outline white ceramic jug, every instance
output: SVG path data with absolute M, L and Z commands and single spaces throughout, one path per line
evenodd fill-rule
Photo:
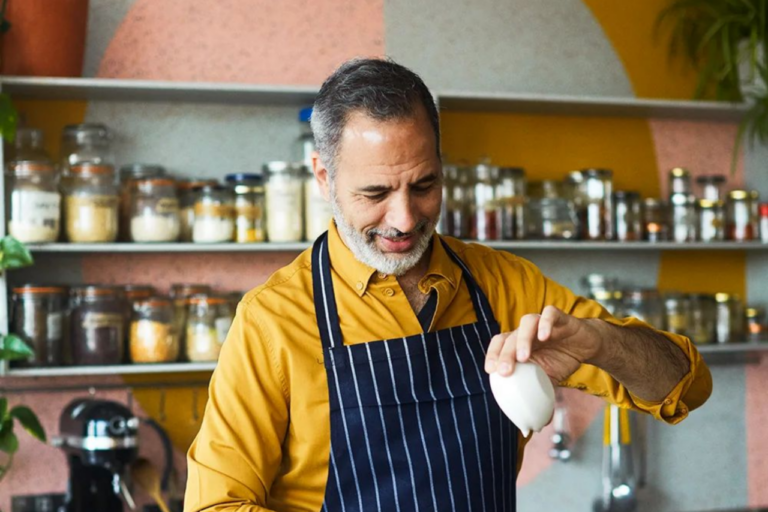
M 548 376 L 537 364 L 517 362 L 512 376 L 505 377 L 495 372 L 490 375 L 490 384 L 493 395 L 505 415 L 515 424 L 526 438 L 532 430 L 538 432 L 548 424 L 553 417 L 555 402 L 555 395 L 553 386 Z

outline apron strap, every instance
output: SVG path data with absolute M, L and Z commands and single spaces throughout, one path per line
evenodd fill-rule
M 496 321 L 490 304 L 485 294 L 479 286 L 466 265 L 461 259 L 449 246 L 445 241 L 441 235 L 439 239 L 447 253 L 462 270 L 463 276 L 466 281 L 478 320 L 487 323 L 495 322 Z

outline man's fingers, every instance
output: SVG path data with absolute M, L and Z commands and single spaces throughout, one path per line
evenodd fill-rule
M 498 361 L 497 372 L 503 376 L 508 376 L 513 374 L 516 360 L 516 349 L 519 337 L 518 331 L 514 331 L 509 334 L 504 342 Z
M 553 306 L 546 306 L 542 312 L 538 326 L 538 331 L 537 336 L 539 341 L 546 341 L 551 337 L 553 329 L 562 318 L 563 314 L 561 310 Z
M 496 335 L 492 338 L 487 350 L 485 365 L 485 371 L 490 374 L 496 371 L 500 354 L 505 341 L 509 334 L 510 333 L 502 333 Z
M 531 354 L 533 343 L 536 339 L 538 334 L 538 327 L 540 319 L 540 315 L 534 314 L 527 314 L 522 317 L 518 328 L 515 332 L 517 333 L 517 341 L 516 348 L 517 356 L 517 361 L 523 362 L 527 361 Z

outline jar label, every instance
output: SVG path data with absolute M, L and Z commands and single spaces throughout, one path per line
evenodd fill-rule
M 162 198 L 157 201 L 156 205 L 155 210 L 158 214 L 164 215 L 175 214 L 179 212 L 179 203 L 178 199 L 174 198 Z
M 221 345 L 225 341 L 230 328 L 232 323 L 232 319 L 228 317 L 224 317 L 215 319 L 215 328 L 217 333 L 218 341 Z
M 262 210 L 260 206 L 252 204 L 246 203 L 238 203 L 235 207 L 235 213 L 237 217 L 238 222 L 242 219 L 248 221 L 254 221 L 262 218 Z
M 114 328 L 122 328 L 124 318 L 123 315 L 116 313 L 86 313 L 83 318 L 82 325 L 83 329 Z
M 50 341 L 55 341 L 61 339 L 63 331 L 63 314 L 60 312 L 53 313 L 49 313 L 47 316 L 47 339 Z
M 20 223 L 49 228 L 58 230 L 60 214 L 60 207 L 61 199 L 59 193 L 30 190 L 16 190 L 12 193 L 11 202 L 11 219 Z
M 231 218 L 234 213 L 234 209 L 231 205 L 211 204 L 205 204 L 197 203 L 194 208 L 194 212 L 196 216 L 207 217 Z

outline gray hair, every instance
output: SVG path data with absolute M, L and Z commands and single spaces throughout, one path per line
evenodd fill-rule
M 419 76 L 407 68 L 389 59 L 358 58 L 347 61 L 325 80 L 315 101 L 311 118 L 311 124 L 317 150 L 332 178 L 334 177 L 337 158 L 342 132 L 351 113 L 361 112 L 378 121 L 409 118 L 416 114 L 420 105 L 424 108 L 434 132 L 438 158 L 440 158 L 440 138 L 439 115 L 431 93 Z

